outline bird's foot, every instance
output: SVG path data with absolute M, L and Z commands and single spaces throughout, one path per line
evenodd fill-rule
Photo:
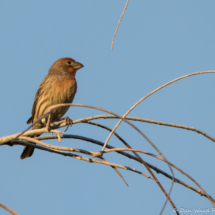
M 67 126 L 65 131 L 63 132 L 66 132 L 71 124 L 71 127 L 73 123 L 72 120 L 68 117 L 66 117 L 61 120 L 65 120 L 66 126 Z

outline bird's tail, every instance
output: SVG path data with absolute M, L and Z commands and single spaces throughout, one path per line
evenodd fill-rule
M 33 147 L 25 146 L 25 147 L 20 157 L 20 159 L 24 159 L 28 157 L 31 157 L 34 151 L 34 148 Z
M 33 155 L 34 149 L 34 148 L 29 146 L 25 146 L 23 151 L 20 157 L 20 159 L 24 159 L 28 157 L 31 157 Z M 40 128 L 44 127 L 43 126 L 42 127 L 40 123 L 39 126 L 37 124 L 33 126 L 32 130 L 35 129 Z M 33 123 L 33 118 L 32 116 L 28 119 L 27 124 Z M 28 136 L 31 137 L 37 137 L 41 135 L 35 135 L 33 136 Z
M 33 155 L 34 149 L 34 148 L 29 146 L 25 146 L 23 151 L 20 157 L 20 159 L 24 159 L 28 157 L 31 157 Z M 30 136 L 33 137 L 37 137 L 41 135 L 33 135 L 35 136 Z M 36 143 L 31 143 L 34 144 Z

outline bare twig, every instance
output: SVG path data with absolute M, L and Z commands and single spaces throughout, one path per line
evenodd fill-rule
M 4 145 L 9 145 L 9 146 L 13 145 L 17 145 L 28 146 L 42 150 L 66 156 L 71 157 L 76 159 L 85 161 L 90 163 L 94 163 L 103 164 L 108 166 L 112 166 L 117 168 L 121 168 L 122 169 L 131 171 L 137 173 L 146 177 L 152 179 L 149 175 L 148 177 L 145 173 L 142 173 L 142 172 L 130 167 L 117 164 L 111 163 L 106 161 L 102 161 L 95 159 L 88 158 L 78 155 L 71 153 L 63 152 L 65 151 L 56 150 L 49 148 L 44 147 L 39 145 L 33 144 L 26 142 L 18 140 L 14 140 L 13 142 L 4 143 Z M 79 150 L 79 152 L 85 151 L 83 150 Z M 66 148 L 65 146 L 64 148 Z M 67 151 L 69 151 L 68 149 Z M 86 152 L 88 152 L 87 150 Z M 56 137 L 57 139 L 57 136 Z M 78 152 L 78 149 L 77 150 Z
M 99 141 L 81 136 L 75 135 L 61 135 L 61 138 L 69 138 L 78 139 L 94 143 L 101 146 L 103 145 L 103 143 Z M 138 158 L 134 157 L 134 156 L 120 150 L 130 151 L 132 150 L 125 148 L 127 149 L 117 149 L 109 145 L 107 145 L 107 148 L 114 149 L 111 151 L 113 151 L 129 158 L 137 161 L 140 162 Z M 191 186 L 176 178 L 173 181 L 180 184 L 186 187 L 203 196 L 208 197 L 203 192 Z M 172 176 L 156 167 L 146 162 L 149 167 L 156 171 L 156 172 L 161 174 L 170 179 L 172 179 Z M 8 145 L 12 146 L 14 144 L 29 146 L 29 143 L 28 143 L 21 141 L 16 141 L 12 143 L 9 142 L 4 144 L 4 145 Z M 37 137 L 35 138 L 41 140 L 46 139 L 57 139 L 57 135 L 46 135 L 48 136 L 43 136 Z M 173 164 L 170 165 L 172 165 L 183 174 L 185 175 L 189 178 L 195 183 L 196 181 L 193 179 L 187 174 Z M 86 154 L 87 154 L 88 151 L 78 149 L 77 148 L 75 152 L 80 152 Z M 145 153 L 150 155 L 151 156 L 155 157 L 157 156 L 150 153 L 146 152 Z M 165 162 L 162 158 L 158 157 L 157 158 Z M 44 150 L 43 148 L 34 147 L 36 148 Z M 215 201 L 215 200 L 210 197 L 211 198 L 214 203 Z M 199 186 L 198 184 L 197 182 L 197 186 Z M 32 145 L 31 143 L 30 147 Z M 57 152 L 59 151 L 57 150 L 56 150 Z M 144 151 L 141 152 L 144 153 Z M 64 149 L 67 147 L 63 148 Z M 49 151 L 52 152 L 54 151 Z
M 44 118 L 46 115 L 51 114 L 51 112 L 48 112 L 46 113 L 36 121 L 33 123 L 27 128 L 22 132 L 18 134 L 18 135 L 13 138 L 14 139 L 16 139 L 23 134 L 27 132 L 25 131 L 27 131 L 32 127 L 34 126 L 32 125 L 38 124 L 36 123 L 40 122 L 40 120 Z M 45 127 L 45 132 L 47 132 L 47 130 Z M 2 141 L 0 138 L 0 143 L 2 143 Z
M 154 157 L 165 162 L 166 161 L 162 158 L 151 153 L 146 152 L 142 150 L 140 150 L 132 149 L 127 142 L 123 139 L 115 132 L 113 134 L 129 148 L 123 149 L 115 148 L 103 151 L 105 152 L 103 153 L 109 152 L 116 151 L 114 152 L 125 151 L 132 151 L 134 153 L 141 163 L 142 163 L 141 159 L 139 159 L 137 154 L 134 152 L 138 152 L 146 154 Z M 193 178 L 176 166 L 174 164 L 170 163 L 171 167 L 172 166 L 186 176 L 198 186 L 202 191 L 206 193 L 206 192 L 201 186 L 201 185 L 196 182 Z M 111 131 L 111 129 L 106 126 L 102 125 L 98 123 L 94 123 L 89 121 L 83 122 L 86 123 L 100 127 L 105 129 L 109 131 Z M 213 203 L 214 201 L 211 197 L 211 199 L 213 202 L 211 202 L 213 206 Z M 184 127 L 186 127 L 185 125 Z
M 211 70 L 212 71 L 205 71 L 192 73 L 184 76 L 182 76 L 169 82 L 168 82 L 165 84 L 159 87 L 148 94 L 141 99 L 136 103 L 124 114 L 123 118 L 124 118 L 138 105 L 144 100 L 150 96 L 151 95 L 163 88 L 179 80 L 195 75 L 210 73 L 215 73 L 215 71 Z M 105 145 L 103 147 L 102 151 L 104 150 L 105 146 L 109 140 L 113 133 L 122 121 L 122 119 L 120 119 L 118 123 L 116 125 L 112 131 L 109 135 L 106 141 L 105 140 Z
M 0 202 L 0 206 L 9 212 L 14 215 L 19 215 L 19 214 L 7 206 L 1 203 Z
M 203 135 L 207 137 L 213 141 L 214 141 L 214 138 L 213 138 L 201 131 L 192 127 L 190 127 L 174 124 L 170 123 L 166 123 L 152 120 L 138 118 L 136 117 L 126 117 L 126 119 L 130 120 L 146 122 L 151 123 L 168 126 L 181 128 L 195 131 L 202 134 Z M 74 120 L 74 124 L 77 123 L 83 122 L 87 120 L 91 120 L 103 118 L 117 118 L 116 116 L 112 115 L 100 115 L 96 116 L 90 117 L 83 119 Z M 179 183 L 193 190 L 201 195 L 207 196 L 206 195 L 197 190 L 196 190 L 188 185 L 186 185 L 182 183 L 177 179 L 178 183 Z M 38 130 L 31 131 L 30 131 L 25 135 L 29 134 L 34 135 L 32 134 L 38 133 L 39 130 L 41 135 L 41 133 L 45 132 L 40 130 L 42 129 L 36 129 Z M 172 179 L 172 177 L 166 173 L 164 172 L 160 174 L 162 174 L 171 179 Z M 59 124 L 56 123 L 58 128 L 58 126 L 60 127 L 64 126 L 63 123 L 59 122 Z M 158 172 L 162 170 L 156 170 L 156 167 L 153 168 Z M 16 133 L 15 135 L 12 136 L 16 136 Z M 150 168 L 152 168 L 151 165 Z M 101 145 L 103 145 L 102 143 Z M 149 163 L 148 165 L 150 165 Z
M 25 131 L 15 134 L 7 136 L 5 136 L 0 138 L 0 145 L 4 144 L 5 143 L 13 140 L 19 138 L 19 136 L 24 135 L 34 136 L 35 135 L 40 135 L 44 133 L 46 133 L 46 128 L 36 129 L 28 131 L 26 131 L 32 127 L 33 126 L 29 126 Z
M 113 149 L 105 150 L 104 153 L 112 152 L 121 151 L 127 151 L 138 152 L 146 154 L 156 158 L 162 161 L 167 162 L 164 159 L 158 156 L 148 152 L 141 150 L 136 149 L 120 148 L 115 148 Z M 169 164 L 179 171 L 186 176 L 191 180 L 205 193 L 207 192 L 202 188 L 200 184 L 199 184 L 190 176 L 175 165 L 169 162 Z M 213 204 L 214 200 L 212 198 L 211 200 L 209 199 L 214 207 L 215 207 L 214 202 Z
M 168 123 L 154 120 L 146 119 L 135 117 L 126 116 L 125 119 L 129 120 L 136 121 L 144 122 L 154 124 L 166 126 L 179 128 L 196 132 L 215 142 L 215 138 L 214 138 L 202 131 L 193 127 L 186 126 L 173 123 Z M 113 115 L 98 115 L 94 116 L 80 119 L 77 119 L 73 120 L 73 124 L 89 122 L 91 120 L 102 119 L 119 119 L 119 118 Z M 45 133 L 45 129 L 43 128 L 39 129 L 37 129 L 25 132 L 24 134 L 25 136 L 28 135 L 32 136 Z M 15 134 L 3 137 L 0 137 L 0 145 L 6 142 L 10 141 L 19 135 L 22 135 L 22 133 L 17 133 L 19 134 Z M 61 121 L 57 122 L 53 125 L 51 127 L 55 128 L 55 129 L 63 127 L 67 126 L 66 125 L 64 120 Z M 30 125 L 29 129 L 31 127 Z
M 121 174 L 117 169 L 116 167 L 111 166 L 115 171 L 122 179 L 127 186 L 129 186 L 122 175 Z M 101 158 L 103 160 L 107 162 L 110 162 L 106 160 L 107 159 Z
M 70 106 L 85 107 L 100 110 L 106 112 L 110 114 L 112 114 L 118 117 L 122 120 L 124 121 L 132 127 L 142 135 L 149 143 L 161 156 L 166 162 L 171 172 L 173 178 L 170 190 L 168 195 L 167 193 L 156 177 L 151 170 L 143 160 L 139 157 L 138 157 L 151 175 L 154 179 L 162 191 L 165 195 L 172 206 L 174 208 L 176 208 L 170 197 L 170 195 L 174 182 L 174 173 L 172 169 L 167 160 L 161 152 L 151 141 L 148 137 L 135 126 L 131 123 L 122 117 L 108 110 L 101 108 L 93 106 L 80 104 L 57 104 L 59 105 L 54 105 L 48 108 L 48 112 L 52 111 L 53 109 L 64 106 Z M 176 212 L 178 214 L 179 214 L 177 210 Z
M 127 116 L 135 107 L 148 97 L 154 93 L 170 84 L 182 79 L 185 78 L 195 75 L 207 73 L 215 73 L 215 71 L 205 71 L 201 72 L 197 72 L 186 75 L 173 80 L 161 86 L 145 96 L 136 103 L 124 114 L 123 118 Z M 103 152 L 106 146 L 106 145 L 113 133 L 122 121 L 123 119 L 121 118 L 117 124 L 115 126 L 112 131 L 109 135 L 105 142 L 104 146 L 103 146 L 102 150 Z M 168 198 L 167 198 L 162 209 L 160 214 L 162 214 L 163 211 L 166 205 L 167 201 Z M 166 160 L 172 174 L 174 179 L 174 174 L 172 170 L 171 169 L 170 165 L 169 165 L 167 160 Z M 171 186 L 169 190 L 169 194 L 170 196 L 171 192 L 173 185 L 173 180 Z M 159 153 L 165 160 L 165 157 L 159 152 Z M 154 146 L 153 146 L 157 151 L 158 149 L 158 148 Z
M 97 145 L 103 146 L 103 143 L 99 141 L 89 138 L 77 135 L 61 135 L 61 138 L 69 138 L 78 139 L 93 143 Z M 194 191 L 202 196 L 205 196 L 207 199 L 208 197 L 203 192 L 191 186 L 176 178 L 174 178 L 174 182 L 178 183 Z M 160 169 L 146 162 L 149 167 L 157 172 L 172 180 L 172 176 Z M 120 154 L 129 158 L 137 161 L 140 162 L 140 160 L 134 156 L 125 152 L 121 151 L 115 151 L 115 152 Z M 41 140 L 50 139 L 57 139 L 57 136 L 55 135 L 46 135 L 48 136 L 43 136 L 37 137 L 35 138 Z M 180 169 L 178 167 L 174 166 L 176 169 L 189 178 L 195 183 L 195 180 L 193 179 L 187 174 Z M 107 148 L 112 149 L 117 149 L 112 146 L 108 145 L 107 144 Z M 212 200 L 214 203 L 215 201 L 214 199 L 213 199 Z M 149 154 L 153 155 L 154 154 L 148 153 Z M 8 145 L 10 145 L 9 143 Z M 172 163 L 171 165 L 173 165 Z M 197 185 L 198 187 L 198 184 Z
M 215 138 L 214 138 L 202 131 L 193 127 L 186 126 L 173 123 L 168 123 L 154 120 L 146 119 L 135 117 L 126 116 L 125 119 L 129 120 L 136 121 L 144 122 L 154 124 L 166 126 L 179 128 L 187 130 L 190 130 L 198 133 L 215 142 Z M 89 122 L 91 120 L 102 119 L 100 118 L 107 119 L 117 119 L 119 118 L 113 115 L 97 115 L 95 116 L 89 117 L 81 119 L 74 120 L 74 122 L 73 124 Z M 60 127 L 64 127 L 65 125 L 61 122 L 63 121 L 59 121 L 59 122 L 55 124 L 59 126 Z
M 72 148 L 64 147 L 52 146 L 54 145 L 47 144 L 39 140 L 33 138 L 22 136 L 18 138 L 21 140 L 24 140 L 35 143 L 47 148 L 58 151 L 68 151 L 79 152 L 84 154 L 93 156 L 94 153 L 85 150 Z M 111 166 L 116 172 L 123 180 L 127 186 L 128 186 L 128 185 L 123 177 L 117 169 L 113 166 Z M 58 133 L 56 133 L 57 138 L 58 136 L 58 141 L 60 137 L 61 140 L 60 134 Z M 100 156 L 99 157 L 99 158 L 107 162 L 108 162 L 107 160 Z
M 114 135 L 119 139 L 126 145 L 124 146 L 127 146 L 129 150 L 127 151 L 132 151 L 134 154 L 143 165 L 146 165 L 144 164 L 148 165 L 143 160 L 136 152 L 135 150 L 132 150 L 131 146 L 126 142 L 117 134 L 114 131 Z M 97 123 L 93 123 L 88 121 L 89 124 L 95 125 L 105 129 L 111 131 L 111 129 L 103 125 Z M 160 183 L 157 179 L 153 173 L 154 172 L 150 172 L 150 173 L 153 177 L 158 185 L 164 193 L 165 195 L 165 189 L 164 191 L 162 190 L 163 188 Z M 95 153 L 94 157 L 97 156 L 101 156 L 102 154 L 102 152 L 98 152 L 100 153 Z M 172 203 L 170 198 L 169 200 L 173 207 L 173 204 L 174 206 L 173 201 Z M 119 151 L 119 150 L 115 149 L 111 149 L 114 150 Z M 120 152 L 121 151 L 123 150 L 120 150 Z M 174 181 L 174 176 L 173 179 Z M 167 197 L 168 199 L 168 196 Z
M 88 121 L 84 121 L 83 123 L 87 123 L 88 124 L 97 126 L 105 129 L 109 131 L 111 131 L 113 130 L 108 127 L 101 124 Z M 115 132 L 114 133 L 114 134 L 123 144 L 127 146 L 128 144 L 124 139 Z
M 113 50 L 113 46 L 115 37 L 117 33 L 118 29 L 119 26 L 123 16 L 127 7 L 129 0 L 127 0 L 126 4 L 122 13 L 119 21 L 116 29 L 112 40 L 111 50 Z

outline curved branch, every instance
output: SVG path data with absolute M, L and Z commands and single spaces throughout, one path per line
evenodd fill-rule
M 122 175 L 121 174 L 117 169 L 116 167 L 111 166 L 115 171 L 122 179 L 127 186 L 129 186 Z M 108 161 L 102 157 L 101 158 L 101 159 L 107 162 L 110 162 Z
M 164 162 L 166 161 L 162 158 L 158 156 L 148 152 L 141 150 L 136 149 L 120 148 L 113 148 L 115 149 L 111 149 L 103 151 L 105 153 L 113 152 L 122 151 L 127 151 L 138 152 L 149 155 L 158 159 Z M 191 180 L 204 192 L 206 192 L 201 186 L 200 184 L 196 182 L 193 178 L 186 173 L 175 165 L 171 163 L 170 164 L 170 165 L 186 176 Z M 212 198 L 213 202 L 215 202 L 214 198 L 213 200 Z
M 22 136 L 18 139 L 23 140 L 24 140 L 35 143 L 47 148 L 58 151 L 70 151 L 79 152 L 84 154 L 93 156 L 93 153 L 92 152 L 80 149 L 79 149 L 64 147 L 52 146 L 54 145 L 47 144 L 43 142 L 33 138 Z M 127 186 L 128 186 L 127 182 L 125 180 L 118 170 L 115 167 L 111 166 L 116 172 L 123 180 Z M 98 158 L 99 158 L 104 161 L 109 162 L 101 156 L 98 156 Z M 55 135 L 57 136 L 59 140 L 59 134 Z
M 215 71 L 211 70 L 212 71 L 207 71 L 197 72 L 182 76 L 171 81 L 166 83 L 166 84 L 163 85 L 154 90 L 145 96 L 132 106 L 123 116 L 118 122 L 112 131 L 109 135 L 106 141 L 105 140 L 105 145 L 103 147 L 102 151 L 104 150 L 105 146 L 109 140 L 113 133 L 125 117 L 138 105 L 144 100 L 156 92 L 165 87 L 179 80 L 195 75 L 210 73 L 215 73 Z
M 118 29 L 119 26 L 123 16 L 127 7 L 129 0 L 127 0 L 126 4 L 123 11 L 118 23 L 117 27 L 114 34 L 112 41 L 111 50 L 113 50 L 113 45 L 115 37 L 117 33 Z
M 136 121 L 144 122 L 154 124 L 165 126 L 178 128 L 182 129 L 189 130 L 196 132 L 215 142 L 215 138 L 214 138 L 202 131 L 193 127 L 186 126 L 173 123 L 170 123 L 153 120 L 141 118 L 135 117 L 126 116 L 125 119 L 129 120 Z M 88 117 L 86 118 L 73 120 L 73 124 L 82 123 L 83 123 L 87 122 L 91 120 L 102 119 L 100 118 L 107 119 L 119 119 L 119 118 L 113 115 L 95 115 L 97 116 Z M 58 125 L 57 126 L 56 128 L 61 127 L 67 126 L 66 125 L 64 121 L 60 121 L 54 125 Z
M 146 174 L 139 171 L 134 168 L 113 163 L 111 163 L 107 161 L 102 161 L 95 159 L 88 158 L 78 155 L 72 153 L 68 153 L 61 151 L 56 150 L 44 147 L 39 145 L 33 144 L 26 142 L 18 140 L 14 140 L 13 142 L 4 143 L 3 145 L 7 145 L 11 146 L 16 145 L 28 146 L 53 153 L 62 155 L 74 158 L 76 159 L 85 161 L 90 163 L 94 163 L 103 164 L 105 165 L 114 167 L 119 168 L 126 170 L 128 170 L 137 173 L 146 177 L 152 179 L 151 177 L 146 175 Z M 57 139 L 57 134 L 56 137 Z M 81 153 L 81 150 L 80 151 Z
M 120 119 L 111 132 L 107 138 L 104 145 L 102 149 L 103 152 L 109 140 L 113 133 L 125 117 L 139 104 L 148 97 L 159 90 L 170 84 L 187 77 L 200 74 L 209 73 L 215 73 L 215 71 L 204 71 L 202 72 L 198 72 L 186 75 L 173 80 L 161 86 L 145 96 L 136 103 L 124 114 L 123 118 Z M 170 196 L 172 188 L 173 188 L 173 180 L 172 182 L 169 191 L 168 197 L 169 196 Z M 163 211 L 166 205 L 168 198 L 167 196 L 167 198 L 162 209 L 160 214 L 162 214 Z M 167 160 L 166 160 L 172 174 L 174 179 L 174 174 Z M 161 153 L 159 150 L 159 154 L 165 159 L 166 159 Z M 212 201 L 213 200 L 210 200 L 212 204 L 215 208 L 215 206 Z M 158 148 L 154 146 L 153 146 L 158 152 Z M 207 197 L 210 199 L 209 196 Z M 206 194 L 207 196 L 207 193 Z
M 0 207 L 4 208 L 6 210 L 12 214 L 15 215 L 19 215 L 19 214 L 7 206 L 1 203 L 0 202 Z
M 168 194 L 158 180 L 154 174 L 144 161 L 137 155 L 135 154 L 141 161 L 141 162 L 146 168 L 162 191 L 174 209 L 175 208 L 176 208 L 173 202 L 170 197 L 170 195 L 174 182 L 174 173 L 168 161 L 158 148 L 154 145 L 148 137 L 135 126 L 131 123 L 122 117 L 108 110 L 101 108 L 89 105 L 79 104 L 57 104 L 59 105 L 54 105 L 48 108 L 48 112 L 45 114 L 50 113 L 51 113 L 52 110 L 59 107 L 68 106 L 85 107 L 89 108 L 103 111 L 114 115 L 118 117 L 122 120 L 124 121 L 132 127 L 144 137 L 148 142 L 161 156 L 166 162 L 171 172 L 173 178 L 170 189 L 169 194 Z M 176 212 L 178 214 L 179 214 L 177 210 Z M 104 149 L 104 146 L 103 147 Z
M 189 130 L 196 132 L 215 142 L 215 138 L 214 138 L 202 131 L 193 127 L 186 126 L 173 123 L 169 123 L 153 120 L 135 117 L 126 116 L 125 119 L 129 120 L 136 121 L 144 122 L 154 124 L 165 126 L 173 127 L 182 129 Z M 73 124 L 84 123 L 92 120 L 101 119 L 119 119 L 119 118 L 113 115 L 98 115 L 94 116 L 80 119 L 75 119 L 73 120 Z M 30 135 L 32 136 L 40 134 L 46 133 L 45 127 L 40 129 L 31 130 L 26 132 L 25 132 L 24 136 Z M 21 134 L 21 132 L 19 133 L 2 137 L 0 137 L 0 145 L 7 142 L 12 140 L 13 139 L 17 136 Z M 66 126 L 65 120 L 61 120 L 61 121 L 55 123 L 50 126 L 50 127 L 54 129 L 61 128 Z
M 103 146 L 103 143 L 99 141 L 89 138 L 77 135 L 61 135 L 61 138 L 70 138 L 82 140 L 93 143 L 97 145 Z M 204 197 L 209 198 L 203 192 L 191 186 L 176 178 L 174 178 L 174 182 L 178 183 L 194 191 Z M 173 179 L 172 176 L 160 169 L 146 162 L 146 163 L 150 168 L 154 170 L 159 174 L 161 174 L 168 178 L 172 180 Z M 140 160 L 134 156 L 125 152 L 121 151 L 114 151 L 117 153 L 127 157 L 130 159 L 136 160 L 136 161 L 140 162 Z M 55 135 L 47 135 L 49 136 L 44 136 L 36 137 L 36 138 L 41 140 L 52 139 L 57 139 L 57 136 Z M 189 178 L 189 176 L 191 181 L 192 180 L 195 184 L 195 180 L 190 177 L 190 176 L 177 167 L 175 168 L 178 169 L 181 173 L 185 175 Z M 108 145 L 106 147 L 110 149 L 117 149 L 112 146 Z M 214 198 L 213 200 L 212 198 L 213 202 L 215 202 Z M 149 154 L 151 154 L 150 152 Z

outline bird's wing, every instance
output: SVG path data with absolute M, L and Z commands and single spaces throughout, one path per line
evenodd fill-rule
M 47 76 L 46 76 L 41 83 L 37 91 L 35 96 L 33 105 L 32 110 L 32 116 L 28 119 L 27 124 L 31 124 L 29 123 L 33 122 L 34 117 L 37 104 L 44 92 L 44 85 L 47 81 Z

